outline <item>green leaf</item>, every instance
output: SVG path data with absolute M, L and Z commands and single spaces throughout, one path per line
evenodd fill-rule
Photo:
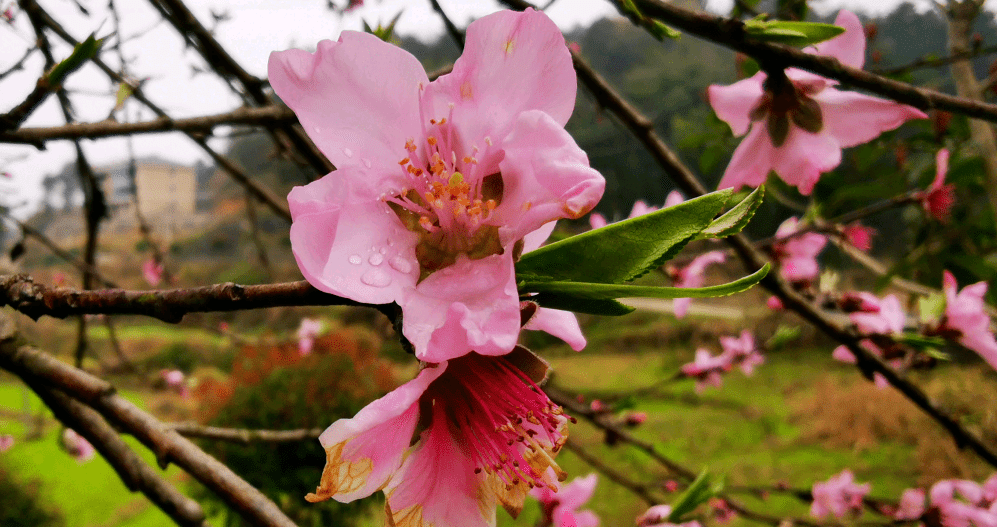
M 798 326 L 793 326 L 779 325 L 771 338 L 766 342 L 765 347 L 767 351 L 775 351 L 783 348 L 790 342 L 799 338 L 802 332 Z
M 47 80 L 50 86 L 55 86 L 61 84 L 65 79 L 70 74 L 78 69 L 95 55 L 103 43 L 103 39 L 96 39 L 93 33 L 82 42 L 76 45 L 69 57 L 52 67 L 47 76 Z
M 767 275 L 771 265 L 767 264 L 754 273 L 726 284 L 697 288 L 689 288 L 644 286 L 624 284 L 611 284 L 565 281 L 522 281 L 519 286 L 520 293 L 538 293 L 587 300 L 608 300 L 640 297 L 665 299 L 680 298 L 697 298 L 720 297 L 742 292 L 757 284 Z
M 606 316 L 621 316 L 633 312 L 636 308 L 624 304 L 615 300 L 595 300 L 571 296 L 560 295 L 556 293 L 541 293 L 528 298 L 547 308 L 549 308 L 588 314 Z
M 747 225 L 763 201 L 764 193 L 764 186 L 759 186 L 739 203 L 714 221 L 698 235 L 696 239 L 709 238 L 723 238 L 739 232 Z
M 943 347 L 945 344 L 944 338 L 933 336 L 927 336 L 914 333 L 905 332 L 898 336 L 899 341 L 916 349 L 922 349 L 920 350 Z
M 920 318 L 925 322 L 933 322 L 941 319 L 945 312 L 946 306 L 946 298 L 944 294 L 939 291 L 928 296 L 918 298 L 918 303 Z
M 723 484 L 722 480 L 713 481 L 707 470 L 704 469 L 676 501 L 672 504 L 672 511 L 666 519 L 667 522 L 676 524 L 681 523 L 684 516 L 694 510 L 700 505 L 707 502 L 711 498 L 718 494 L 723 489 Z
M 681 36 L 682 33 L 656 19 L 649 19 L 650 23 L 649 24 L 648 29 L 658 40 L 662 41 L 666 38 L 673 40 L 678 40 Z
M 365 21 L 363 21 L 364 32 L 372 34 L 383 41 L 390 43 L 394 36 L 393 34 L 395 26 L 403 11 L 399 11 L 387 26 L 383 26 L 379 22 L 376 28 L 372 27 Z
M 660 266 L 713 221 L 732 193 L 728 188 L 658 211 L 574 236 L 525 254 L 516 265 L 517 279 L 582 282 L 609 284 L 632 280 Z
M 773 20 L 769 21 L 758 17 L 744 22 L 744 28 L 748 35 L 758 40 L 781 43 L 799 47 L 811 45 L 833 38 L 845 32 L 844 28 L 830 24 L 808 22 Z

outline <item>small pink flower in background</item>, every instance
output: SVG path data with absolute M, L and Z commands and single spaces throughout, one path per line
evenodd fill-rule
M 726 259 L 726 253 L 722 251 L 712 251 L 700 255 L 695 258 L 685 267 L 678 269 L 669 269 L 669 273 L 674 281 L 673 287 L 690 288 L 702 287 L 705 277 L 705 269 L 712 264 L 723 263 Z M 691 298 L 675 298 L 673 302 L 673 308 L 676 318 L 682 318 L 687 314 Z
M 14 436 L 7 434 L 2 434 L 0 437 L 0 453 L 6 452 L 12 448 L 15 442 Z
M 147 259 L 142 265 L 142 273 L 144 278 L 151 287 L 156 287 L 162 282 L 164 271 L 163 265 L 152 259 Z
M 80 464 L 88 461 L 94 457 L 95 451 L 94 447 L 84 438 L 71 429 L 67 428 L 63 432 L 62 439 L 63 445 L 66 449 Z
M 744 374 L 749 376 L 753 374 L 755 366 L 764 363 L 764 358 L 756 347 L 753 334 L 748 330 L 743 330 L 739 337 L 720 337 L 720 342 L 723 349 L 723 354 L 729 357 L 732 366 L 739 366 Z
M 978 527 L 991 527 L 997 524 L 997 510 L 985 497 L 984 488 L 975 482 L 967 480 L 942 480 L 933 485 L 929 492 L 931 507 L 937 509 L 942 527 L 967 527 L 971 525 Z
M 593 230 L 601 228 L 607 226 L 608 222 L 605 216 L 596 212 L 594 212 L 589 215 L 589 219 L 590 227 Z
M 598 399 L 591 400 L 590 407 L 591 411 L 596 412 L 602 412 L 608 409 L 606 405 L 602 401 Z
M 943 148 L 936 155 L 936 177 L 926 191 L 919 193 L 918 198 L 926 213 L 943 223 L 948 221 L 951 209 L 955 202 L 955 186 L 951 184 L 945 184 L 944 181 L 947 174 L 950 154 L 948 150 Z
M 664 485 L 665 490 L 668 492 L 675 492 L 678 490 L 679 486 L 677 481 L 673 480 L 667 480 Z
M 871 293 L 864 291 L 850 291 L 842 294 L 838 301 L 838 305 L 841 310 L 849 313 L 854 312 L 860 312 L 879 313 L 881 300 Z
M 323 328 L 323 324 L 320 320 L 308 318 L 303 318 L 300 322 L 296 335 L 298 340 L 299 351 L 301 355 L 306 355 L 310 354 L 313 348 L 315 338 L 319 335 Z
M 590 211 L 604 192 L 605 179 L 589 166 L 587 157 L 563 128 L 574 107 L 577 80 L 561 30 L 543 13 L 528 10 L 521 12 L 504 11 L 483 17 L 468 25 L 466 47 L 450 73 L 430 83 L 419 61 L 407 52 L 364 33 L 344 31 L 338 42 L 321 41 L 315 54 L 294 49 L 270 54 L 269 77 L 276 94 L 294 110 L 307 133 L 338 170 L 306 186 L 294 188 L 288 197 L 293 223 L 290 232 L 292 251 L 305 278 L 319 290 L 367 303 L 398 302 L 404 313 L 403 331 L 421 361 L 440 362 L 474 351 L 488 355 L 505 354 L 515 347 L 520 328 L 519 302 L 513 263 L 518 241 L 560 217 L 578 219 Z
M 682 203 L 685 201 L 683 196 L 678 190 L 673 190 L 667 195 L 664 204 L 664 208 L 668 208 Z
M 776 235 L 777 240 L 773 245 L 773 250 L 780 267 L 780 274 L 787 280 L 794 283 L 803 283 L 813 281 L 819 274 L 819 267 L 816 258 L 826 245 L 827 241 L 826 236 L 812 232 L 796 235 L 800 228 L 798 218 L 792 217 L 783 222 L 777 230 Z
M 530 490 L 529 494 L 540 502 L 543 512 L 541 524 L 553 527 L 596 527 L 599 523 L 598 517 L 592 512 L 588 510 L 576 510 L 590 500 L 594 492 L 597 482 L 597 475 L 593 473 L 587 476 L 574 479 L 572 482 L 555 491 L 547 487 L 538 487 Z
M 837 475 L 831 477 L 827 482 L 815 482 L 812 489 L 813 502 L 811 508 L 810 514 L 817 518 L 823 518 L 830 514 L 837 518 L 843 518 L 847 514 L 857 515 L 861 513 L 863 500 L 870 490 L 872 486 L 868 483 L 860 485 L 854 482 L 854 477 L 851 471 L 846 469 Z
M 627 426 L 634 427 L 638 426 L 642 424 L 646 421 L 648 417 L 646 412 L 631 412 L 626 414 L 624 422 Z
M 173 370 L 161 370 L 160 375 L 168 388 L 177 392 L 183 397 L 189 396 L 189 391 L 186 384 L 186 377 L 182 371 L 175 369 Z
M 227 333 L 229 331 L 230 327 L 228 323 L 224 321 L 220 321 L 222 322 L 219 322 L 218 327 L 219 331 L 223 333 Z
M 629 219 L 635 218 L 659 210 L 659 208 L 654 206 L 650 206 L 642 200 L 637 200 L 634 204 L 628 218 Z M 609 224 L 605 216 L 599 213 L 592 212 L 589 217 L 590 226 L 593 230 L 604 227 Z M 666 200 L 665 208 L 671 206 L 667 200 L 672 198 L 672 194 L 678 194 L 674 190 Z M 682 201 L 680 194 L 678 203 Z
M 992 504 L 997 503 L 997 473 L 995 473 L 981 485 L 984 500 Z
M 789 67 L 784 77 L 770 78 L 763 71 L 729 86 L 711 85 L 708 90 L 709 101 L 718 117 L 728 123 L 736 136 L 748 134 L 737 148 L 719 184 L 719 188 L 748 186 L 756 187 L 764 183 L 770 171 L 775 171 L 787 184 L 798 187 L 801 194 L 809 195 L 821 174 L 840 165 L 842 149 L 867 142 L 913 118 L 927 118 L 926 114 L 915 108 L 852 91 L 838 91 L 835 81 Z M 835 58 L 846 65 L 861 69 L 865 54 L 865 39 L 860 22 L 853 13 L 841 10 L 834 23 L 846 29 L 843 34 L 808 49 L 811 53 Z
M 736 513 L 730 506 L 726 500 L 719 498 L 710 498 L 709 503 L 714 519 L 721 524 L 726 524 L 733 520 Z
M 766 305 L 770 310 L 778 311 L 784 309 L 784 306 L 780 298 L 776 296 L 770 296 L 766 301 Z
M 986 282 L 980 282 L 965 287 L 957 293 L 958 286 L 955 277 L 948 271 L 943 272 L 943 288 L 946 298 L 945 314 L 938 330 L 941 334 L 955 333 L 960 344 L 976 352 L 993 368 L 997 370 L 997 343 L 990 329 L 990 318 L 984 310 L 984 299 L 988 286 Z
M 859 311 L 849 314 L 850 319 L 857 327 L 861 333 L 866 334 L 895 335 L 903 332 L 906 321 L 906 315 L 898 298 L 891 293 L 879 301 L 876 311 Z M 869 307 L 873 305 L 872 300 L 866 297 L 861 300 L 868 302 Z
M 701 527 L 701 524 L 695 520 L 678 524 L 667 522 L 668 517 L 672 511 L 671 505 L 656 505 L 651 507 L 636 520 L 637 527 Z
M 442 527 L 480 527 L 494 525 L 494 509 L 498 503 L 511 510 L 519 510 L 528 491 L 534 488 L 558 489 L 557 481 L 566 476 L 552 459 L 567 439 L 563 427 L 569 419 L 514 362 L 525 360 L 520 352 L 498 357 L 470 353 L 443 363 L 427 366 L 412 380 L 363 408 L 354 418 L 337 420 L 319 438 L 328 456 L 320 485 L 306 500 L 314 502 L 332 498 L 346 503 L 384 489 L 390 523 Z
M 701 393 L 708 387 L 720 387 L 722 384 L 722 374 L 728 371 L 732 368 L 730 355 L 723 353 L 717 356 L 713 356 L 708 350 L 700 348 L 696 350 L 695 359 L 692 363 L 687 363 L 681 367 L 681 371 L 685 376 L 696 379 L 696 392 Z
M 894 519 L 907 521 L 919 519 L 925 513 L 925 500 L 926 496 L 924 490 L 917 488 L 907 489 L 903 492 L 899 501 L 897 509 L 893 515 Z
M 846 242 L 858 249 L 862 251 L 867 251 L 871 248 L 872 236 L 876 234 L 876 229 L 865 226 L 858 222 L 854 222 L 842 228 L 842 234 Z

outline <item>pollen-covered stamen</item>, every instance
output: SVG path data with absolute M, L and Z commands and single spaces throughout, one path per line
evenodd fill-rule
M 508 490 L 515 486 L 524 485 L 529 488 L 550 486 L 554 483 L 545 479 L 547 468 L 553 468 L 560 480 L 564 474 L 553 460 L 553 455 L 563 446 L 566 436 L 563 427 L 567 420 L 560 407 L 551 402 L 535 384 L 507 360 L 501 357 L 485 357 L 472 353 L 449 362 L 447 372 L 432 385 L 426 396 L 434 397 L 434 411 L 446 412 L 455 442 L 474 462 L 477 473 L 484 473 L 495 477 Z

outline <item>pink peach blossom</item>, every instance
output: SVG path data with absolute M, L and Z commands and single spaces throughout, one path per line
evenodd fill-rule
M 678 524 L 668 522 L 667 519 L 672 511 L 672 506 L 666 505 L 656 505 L 651 507 L 636 520 L 637 527 L 701 527 L 701 524 L 695 520 Z
M 860 485 L 854 482 L 854 477 L 851 471 L 846 469 L 837 475 L 831 477 L 827 482 L 815 482 L 812 489 L 813 502 L 811 508 L 810 514 L 817 518 L 823 518 L 830 514 L 838 518 L 842 518 L 849 513 L 855 515 L 861 513 L 863 500 L 870 490 L 872 486 L 868 483 Z
M 637 200 L 634 204 L 628 218 L 629 219 L 635 218 L 659 210 L 657 206 L 651 206 L 642 200 Z M 589 221 L 591 229 L 596 229 L 604 227 L 609 224 L 605 216 L 599 213 L 594 212 L 589 215 Z M 677 192 L 673 191 L 668 197 L 670 199 Z M 671 206 L 666 199 L 665 207 Z M 682 201 L 680 194 L 678 203 Z
M 315 338 L 319 335 L 323 327 L 322 322 L 316 319 L 307 318 L 303 318 L 300 322 L 296 335 L 298 340 L 299 353 L 302 355 L 307 355 L 311 353 L 314 343 Z
M 943 148 L 936 153 L 936 176 L 928 189 L 918 194 L 918 198 L 926 213 L 943 223 L 948 221 L 951 209 L 955 202 L 955 185 L 944 183 L 947 173 L 950 154 L 948 150 Z
M 92 459 L 95 454 L 95 449 L 87 440 L 71 429 L 67 428 L 63 432 L 62 439 L 63 445 L 70 454 L 80 463 L 84 463 Z
M 589 215 L 590 228 L 594 230 L 604 227 L 608 225 L 608 221 L 605 216 L 600 213 L 594 212 Z
M 529 494 L 540 502 L 543 512 L 541 524 L 553 527 L 596 527 L 599 523 L 598 517 L 592 512 L 588 510 L 576 510 L 590 500 L 594 492 L 598 479 L 596 474 L 592 473 L 587 476 L 578 478 L 556 491 L 548 487 L 538 487 L 530 490 Z
M 464 52 L 451 72 L 430 83 L 420 63 L 412 55 L 369 34 L 345 31 L 337 42 L 321 41 L 315 54 L 294 49 L 270 54 L 269 77 L 276 94 L 294 110 L 307 133 L 338 170 L 306 186 L 293 189 L 288 198 L 293 221 L 290 232 L 292 249 L 302 274 L 317 289 L 365 303 L 399 303 L 404 313 L 403 331 L 421 360 L 440 362 L 474 351 L 488 355 L 506 354 L 515 346 L 520 327 L 519 303 L 513 264 L 520 239 L 558 218 L 580 218 L 594 208 L 606 184 L 564 128 L 574 106 L 576 79 L 570 56 L 559 28 L 545 14 L 530 9 L 522 13 L 501 11 L 470 23 Z
M 2 434 L 0 437 L 0 453 L 6 452 L 12 448 L 15 442 L 14 436 L 7 434 Z
M 863 225 L 859 222 L 854 222 L 842 228 L 842 234 L 846 242 L 858 249 L 862 251 L 867 251 L 871 248 L 872 238 L 876 233 L 876 229 Z
M 967 480 L 942 480 L 933 485 L 929 492 L 931 506 L 938 511 L 942 527 L 991 527 L 997 526 L 997 512 L 986 508 L 992 505 L 985 499 L 984 488 L 975 482 Z M 956 492 L 962 499 L 957 499 Z
M 770 310 L 778 311 L 784 309 L 784 306 L 780 298 L 776 296 L 770 296 L 766 301 L 766 305 Z
M 517 512 L 530 488 L 557 488 L 557 481 L 565 476 L 552 459 L 567 438 L 563 428 L 568 419 L 515 363 L 517 353 L 496 357 L 470 353 L 440 364 L 427 364 L 415 378 L 365 407 L 354 418 L 337 420 L 319 437 L 328 457 L 317 491 L 305 498 L 313 502 L 332 498 L 346 503 L 384 489 L 389 522 L 398 525 L 448 527 L 494 527 L 496 504 Z
M 986 282 L 980 282 L 965 287 L 957 293 L 958 286 L 954 276 L 948 271 L 943 272 L 943 288 L 946 298 L 945 314 L 939 331 L 943 334 L 955 333 L 960 344 L 976 352 L 993 368 L 997 370 L 997 343 L 990 329 L 990 318 L 984 310 L 984 299 L 988 286 Z
M 722 385 L 722 374 L 730 370 L 732 366 L 729 354 L 721 354 L 713 357 L 708 350 L 700 348 L 696 350 L 694 362 L 683 365 L 680 370 L 685 376 L 696 379 L 696 389 L 697 393 L 702 393 L 706 387 L 718 387 Z
M 631 412 L 626 414 L 624 423 L 628 426 L 634 427 L 644 423 L 648 417 L 646 412 Z
M 903 492 L 899 501 L 897 510 L 894 512 L 893 517 L 898 520 L 903 520 L 907 521 L 919 519 L 925 513 L 925 493 L 922 489 L 917 488 L 913 489 L 907 489 Z
M 743 373 L 749 376 L 753 374 L 755 366 L 764 363 L 764 358 L 756 347 L 753 334 L 748 330 L 743 330 L 739 337 L 732 337 L 724 336 L 719 339 L 723 350 L 723 354 L 728 356 L 732 366 L 736 366 L 740 367 Z
M 164 270 L 163 265 L 152 259 L 147 259 L 142 265 L 142 273 L 144 278 L 151 287 L 156 287 L 162 282 Z
M 792 217 L 783 222 L 777 230 L 776 235 L 777 240 L 773 245 L 773 249 L 776 259 L 779 263 L 780 274 L 787 280 L 794 283 L 809 282 L 816 278 L 820 271 L 816 258 L 826 245 L 827 241 L 826 236 L 812 232 L 796 235 L 800 228 L 798 218 Z
M 674 281 L 673 287 L 690 288 L 695 288 L 702 287 L 705 277 L 705 270 L 711 264 L 723 263 L 726 259 L 726 254 L 722 251 L 712 251 L 700 255 L 695 258 L 686 266 L 679 269 L 671 270 L 670 273 Z M 691 303 L 691 298 L 677 298 L 673 300 L 673 310 L 676 318 L 682 318 L 687 314 L 689 306 Z
M 728 123 L 736 136 L 748 134 L 736 149 L 718 188 L 749 186 L 756 187 L 764 183 L 770 171 L 774 171 L 788 184 L 797 187 L 802 194 L 809 195 L 821 174 L 841 164 L 841 149 L 867 142 L 913 118 L 927 118 L 926 114 L 915 108 L 852 91 L 836 90 L 837 81 L 789 67 L 783 76 L 770 78 L 763 71 L 729 86 L 711 85 L 708 90 L 709 101 L 718 117 Z M 853 13 L 841 10 L 834 23 L 846 29 L 843 34 L 808 49 L 809 53 L 836 58 L 847 66 L 862 68 L 865 55 L 865 39 L 859 19 Z
M 851 313 L 849 317 L 861 333 L 866 334 L 895 335 L 903 332 L 906 321 L 906 314 L 902 308 L 899 300 L 895 295 L 891 294 L 883 298 L 878 304 L 876 312 L 868 311 L 859 311 Z

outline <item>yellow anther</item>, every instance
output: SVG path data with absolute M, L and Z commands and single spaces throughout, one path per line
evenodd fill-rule
M 410 163 L 410 158 L 406 157 L 398 162 L 399 164 L 403 166 L 409 163 Z
M 430 219 L 426 216 L 421 216 L 419 220 L 420 226 L 424 228 L 427 231 L 431 231 L 434 227 Z
M 437 139 L 434 137 L 436 136 L 429 136 L 427 137 L 427 141 L 430 145 L 435 146 L 437 143 Z
M 497 205 L 495 201 L 491 199 L 489 199 L 485 204 L 485 205 L 489 211 L 493 211 L 496 207 Z
M 417 148 L 412 139 L 408 139 L 410 140 L 407 140 L 405 145 L 405 149 L 410 152 L 414 152 L 418 149 Z

